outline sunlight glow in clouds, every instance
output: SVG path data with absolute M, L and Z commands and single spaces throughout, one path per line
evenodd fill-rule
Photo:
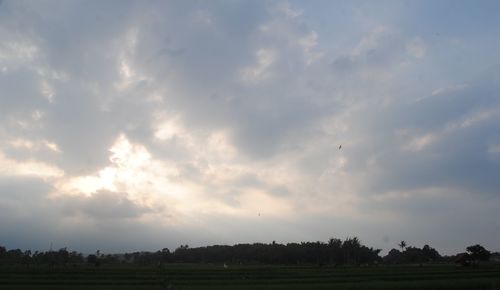
M 62 185 L 63 192 L 80 192 L 89 195 L 101 190 L 106 190 L 114 192 L 127 192 L 138 199 L 145 198 L 156 198 L 153 194 L 158 194 L 159 190 L 171 196 L 182 197 L 182 193 L 187 190 L 183 187 L 175 185 L 168 180 L 179 174 L 175 168 L 170 168 L 161 162 L 152 159 L 150 154 L 143 146 L 130 143 L 126 136 L 122 134 L 117 139 L 113 145 L 109 150 L 110 154 L 110 165 L 98 171 L 97 175 L 83 176 L 72 178 Z
M 56 167 L 40 162 L 35 161 L 31 161 L 19 162 L 15 160 L 7 158 L 1 151 L 0 154 L 0 174 L 4 176 L 32 176 L 44 178 L 59 177 L 63 176 L 64 172 L 60 169 Z

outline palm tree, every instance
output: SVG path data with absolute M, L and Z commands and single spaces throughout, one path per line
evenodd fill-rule
M 407 245 L 405 241 L 403 239 L 398 245 L 402 250 L 403 251 L 404 251 L 404 247 L 405 249 Z

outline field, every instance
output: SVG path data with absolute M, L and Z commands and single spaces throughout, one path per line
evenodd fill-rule
M 123 266 L 102 266 L 97 268 L 84 266 L 52 267 L 54 268 L 37 266 L 25 267 L 21 266 L 0 268 L 0 289 L 140 289 L 214 290 L 218 289 L 265 290 L 275 289 L 306 290 L 352 289 L 500 289 L 500 267 L 488 267 L 464 268 L 452 266 L 390 266 L 347 268 L 340 268 L 305 266 L 301 267 L 285 266 L 231 266 L 227 269 L 219 265 L 169 265 L 165 267 L 142 267 L 125 265 Z

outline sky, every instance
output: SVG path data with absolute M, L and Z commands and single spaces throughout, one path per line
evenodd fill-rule
M 500 30 L 500 1 L 180 1 L 5 1 L 0 1 L 0 243 L 8 248 L 48 250 L 50 246 L 88 252 L 118 252 L 219 244 L 318 241 L 357 236 L 365 245 L 388 251 L 404 239 L 410 246 L 430 245 L 445 254 L 456 253 L 477 242 L 493 251 L 500 251 Z

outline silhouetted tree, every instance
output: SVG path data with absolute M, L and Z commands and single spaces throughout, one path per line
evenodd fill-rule
M 83 256 L 82 254 L 75 251 L 73 251 L 69 253 L 69 257 L 68 262 L 74 265 L 80 264 L 84 262 Z
M 342 240 L 332 238 L 326 243 L 320 241 L 282 244 L 275 242 L 270 243 L 238 244 L 233 246 L 221 245 L 193 248 L 183 244 L 172 253 L 167 248 L 154 252 L 137 252 L 120 255 L 102 255 L 99 251 L 86 257 L 86 263 L 94 265 L 120 263 L 132 263 L 142 265 L 156 265 L 160 266 L 164 263 L 169 262 L 204 263 L 252 263 L 275 264 L 292 264 L 341 265 L 348 264 L 353 265 L 377 263 L 380 259 L 378 255 L 380 251 L 362 245 L 357 237 Z M 28 259 L 38 265 L 60 265 L 85 263 L 85 260 L 81 254 L 74 251 L 69 252 L 65 247 L 57 251 L 37 252 L 33 254 L 19 250 L 7 250 L 0 247 L 0 263 L 5 264 L 22 264 Z
M 344 241 L 342 245 L 342 249 L 344 254 L 344 264 L 357 264 L 359 250 L 361 246 L 359 239 L 356 237 L 352 237 L 354 238 L 348 238 Z
M 99 267 L 99 257 L 98 259 L 97 255 L 91 254 L 87 256 L 87 263 L 92 264 L 97 267 L 98 265 Z
M 470 266 L 472 262 L 471 256 L 467 253 L 460 253 L 458 254 L 457 254 L 454 260 L 454 262 L 463 266 Z
M 475 263 L 479 263 L 481 261 L 487 261 L 489 258 L 491 254 L 490 252 L 480 245 L 476 244 L 477 245 L 470 246 L 466 248 L 467 251 L 470 256 L 471 260 Z
M 436 261 L 440 259 L 441 257 L 441 256 L 438 251 L 428 245 L 424 245 L 424 246 L 422 249 L 423 253 L 427 259 L 427 261 Z
M 399 250 L 392 248 L 388 253 L 383 259 L 384 262 L 390 264 L 394 264 L 401 263 L 402 261 L 402 254 Z
M 328 241 L 329 262 L 331 264 L 337 265 L 342 264 L 343 255 L 342 250 L 342 242 L 340 239 L 332 238 Z
M 24 254 L 22 260 L 23 258 L 23 264 L 29 267 L 29 266 L 31 263 L 32 258 L 31 257 L 31 250 L 28 250 L 24 251 Z
M 401 249 L 402 253 L 403 252 L 407 245 L 405 241 L 403 239 L 398 245 Z
M 422 249 L 415 247 L 406 247 L 405 251 L 400 251 L 396 249 L 393 249 L 383 258 L 384 262 L 392 264 L 399 263 L 420 263 L 436 261 L 441 258 L 440 254 L 434 249 L 428 245 L 425 245 Z
M 1 246 L 0 247 L 0 259 L 3 259 L 4 258 L 7 251 L 5 247 Z

